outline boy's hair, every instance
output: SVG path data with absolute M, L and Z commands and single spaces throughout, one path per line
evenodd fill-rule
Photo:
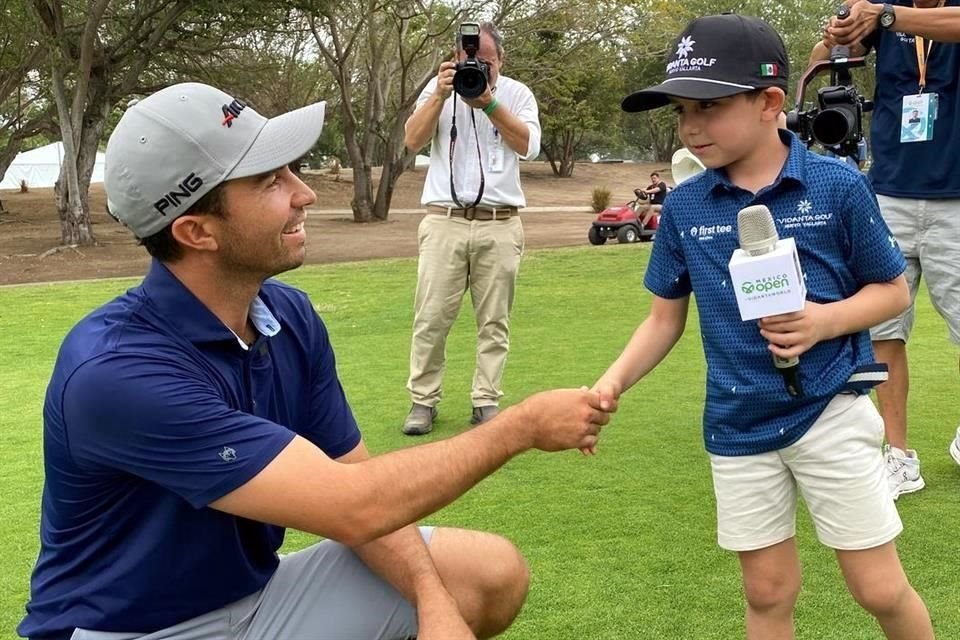
M 652 172 L 650 175 L 651 178 L 654 177 L 660 178 L 660 174 L 657 172 Z
M 733 14 L 724 14 L 698 18 L 689 23 L 670 50 L 672 56 L 666 67 L 666 79 L 663 83 L 629 94 L 622 102 L 622 110 L 629 112 L 637 112 L 666 106 L 672 97 L 703 101 L 709 101 L 776 86 L 787 93 L 789 74 L 789 62 L 783 40 L 769 24 L 758 18 Z

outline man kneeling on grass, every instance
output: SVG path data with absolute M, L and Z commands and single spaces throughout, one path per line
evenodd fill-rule
M 563 389 L 535 395 L 477 428 L 453 438 L 370 458 L 339 381 L 329 335 L 305 293 L 268 278 L 301 265 L 305 254 L 305 210 L 316 196 L 287 166 L 311 150 L 322 130 L 323 102 L 267 120 L 243 102 L 204 84 L 181 84 L 164 89 L 128 109 L 107 143 L 105 185 L 111 213 L 134 232 L 155 260 L 142 284 L 90 314 L 69 333 L 60 350 L 44 405 L 45 481 L 42 502 L 40 554 L 32 577 L 31 598 L 18 633 L 33 639 L 126 640 L 146 636 L 164 640 L 293 638 L 450 640 L 493 636 L 510 625 L 525 599 L 528 581 L 526 562 L 510 542 L 492 534 L 445 528 L 415 528 L 412 523 L 446 505 L 517 454 L 532 448 L 552 451 L 593 446 L 609 416 L 595 393 Z M 330 538 L 297 553 L 277 558 L 286 526 Z

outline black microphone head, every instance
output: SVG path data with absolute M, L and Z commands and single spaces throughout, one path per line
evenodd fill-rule
M 740 248 L 751 255 L 760 255 L 773 251 L 779 238 L 772 215 L 768 207 L 764 205 L 752 205 L 741 210 L 737 217 L 737 229 Z

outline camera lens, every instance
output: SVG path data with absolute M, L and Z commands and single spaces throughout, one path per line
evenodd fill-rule
M 486 89 L 487 83 L 485 74 L 476 67 L 465 67 L 458 70 L 455 74 L 453 82 L 454 90 L 460 95 L 465 98 L 475 98 L 483 94 Z
M 846 109 L 833 108 L 821 111 L 814 119 L 812 123 L 812 135 L 821 145 L 835 145 L 844 142 L 855 130 L 856 124 L 855 115 Z

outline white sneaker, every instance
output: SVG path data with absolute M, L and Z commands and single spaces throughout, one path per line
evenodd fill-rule
M 900 495 L 916 492 L 924 488 L 925 483 L 920 473 L 920 463 L 915 450 L 909 449 L 905 451 L 885 444 L 884 455 L 888 474 L 887 479 L 892 498 L 896 501 Z M 960 465 L 960 445 L 955 441 L 951 448 L 958 446 L 956 457 Z
M 957 464 L 960 465 L 960 427 L 958 426 L 956 435 L 949 448 L 950 455 Z

